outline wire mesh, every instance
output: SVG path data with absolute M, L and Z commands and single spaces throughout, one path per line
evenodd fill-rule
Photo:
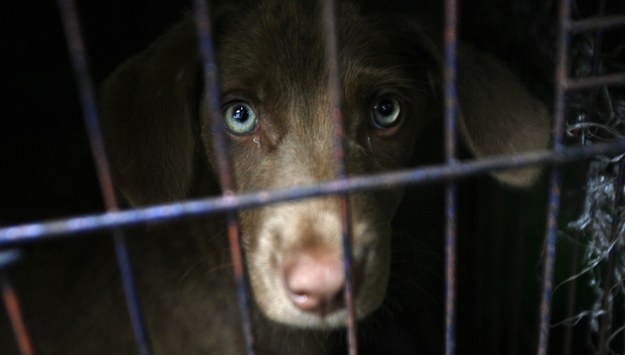
M 600 33 L 596 35 L 598 39 L 593 60 L 593 75 L 589 77 L 569 79 L 570 67 L 570 48 L 571 34 L 580 31 L 603 29 L 625 24 L 623 16 L 602 16 L 606 1 L 601 2 L 600 17 L 576 21 L 571 20 L 571 0 L 561 0 L 559 12 L 559 29 L 557 51 L 557 62 L 556 73 L 554 125 L 552 138 L 554 152 L 563 148 L 566 119 L 566 91 L 614 84 L 625 83 L 625 73 L 617 73 L 598 75 L 598 52 L 601 48 Z M 558 225 L 558 217 L 560 206 L 561 182 L 561 169 L 554 168 L 551 175 L 547 227 L 545 242 L 543 284 L 543 290 L 541 306 L 540 329 L 538 348 L 538 354 L 547 354 L 549 343 L 549 334 L 551 326 L 551 309 L 557 236 L 559 232 Z M 608 353 L 609 342 L 606 336 L 606 332 L 602 331 L 599 335 L 599 355 Z M 569 312 L 571 312 L 575 299 L 574 292 L 576 288 L 572 287 L 569 297 Z M 572 342 L 572 331 L 569 327 L 566 332 L 565 341 Z M 604 316 L 602 320 L 604 324 L 604 330 L 610 327 L 606 324 L 611 322 L 608 316 Z M 614 192 L 617 199 L 622 198 L 621 189 L 616 188 Z M 607 275 L 611 275 L 614 266 L 608 265 Z M 570 343 L 565 343 L 563 348 L 570 350 Z M 604 302 L 604 309 L 609 307 L 608 303 Z M 573 267 L 578 264 L 574 260 Z M 618 220 L 616 213 L 613 217 Z

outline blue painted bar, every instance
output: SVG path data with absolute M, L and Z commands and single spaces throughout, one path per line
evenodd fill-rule
M 379 189 L 395 188 L 402 185 L 419 185 L 457 179 L 509 169 L 519 168 L 541 164 L 560 164 L 587 159 L 597 155 L 617 155 L 625 152 L 625 140 L 619 140 L 614 142 L 587 146 L 563 148 L 560 152 L 546 150 L 505 157 L 480 159 L 453 165 L 438 165 L 367 176 L 351 177 L 341 183 L 334 181 L 313 185 L 219 197 L 215 197 L 164 204 L 121 211 L 88 215 L 37 223 L 18 225 L 0 228 L 0 247 L 3 247 L 72 235 L 137 224 L 179 219 L 184 217 L 206 215 L 256 207 L 272 203 L 344 193 L 351 193 Z
M 328 89 L 331 102 L 331 113 L 334 125 L 334 143 L 335 161 L 337 168 L 337 184 L 343 184 L 346 178 L 345 159 L 345 144 L 342 114 L 342 94 L 337 41 L 336 4 L 335 0 L 323 0 L 322 5 L 322 22 L 324 34 L 326 68 L 328 73 Z M 352 225 L 350 204 L 347 195 L 341 194 L 339 198 L 342 226 L 343 267 L 345 275 L 345 283 L 344 296 L 347 313 L 347 326 L 348 354 L 357 355 L 357 344 L 355 308 L 354 303 L 353 284 Z
M 124 296 L 128 305 L 133 305 L 133 309 L 130 313 L 132 328 L 137 332 L 144 332 L 135 337 L 142 340 L 138 342 L 139 354 L 150 354 L 150 348 L 149 340 L 143 320 L 144 315 L 140 306 L 140 300 L 136 288 L 134 287 L 135 283 L 130 262 L 130 258 L 126 247 L 124 235 L 120 229 L 113 229 L 112 233 L 113 237 L 115 253 L 117 257 L 117 261 L 122 272 L 122 282 L 124 289 Z
M 74 2 L 70 0 L 59 0 L 59 4 L 69 51 L 77 84 L 92 153 L 96 166 L 100 187 L 107 211 L 114 212 L 118 210 L 118 206 L 113 185 L 109 166 L 104 147 L 92 77 L 89 72 L 89 68 L 78 17 Z M 113 236 L 117 260 L 120 270 L 132 325 L 140 354 L 145 355 L 150 354 L 150 344 L 134 282 L 133 274 L 124 237 L 121 230 L 115 230 Z
M 444 73 L 445 133 L 444 131 L 446 163 L 450 166 L 454 166 L 457 162 L 456 156 L 457 144 L 457 104 L 458 100 L 457 93 L 457 38 L 458 4 L 457 0 L 445 0 L 445 17 L 444 40 L 445 56 Z M 445 202 L 446 206 L 445 253 L 445 349 L 446 355 L 454 355 L 456 347 L 456 300 L 457 294 L 456 279 L 457 275 L 456 268 L 457 226 L 457 185 L 454 179 L 447 184 Z
M 553 286 L 554 268 L 556 256 L 556 244 L 558 232 L 558 227 L 557 223 L 559 215 L 561 179 L 561 173 L 559 167 L 554 167 L 551 172 L 550 183 L 550 188 L 545 236 L 545 249 L 543 263 L 543 275 L 542 296 L 540 308 L 540 325 L 537 355 L 547 355 L 549 342 L 549 332 L 551 325 L 551 306 Z M 565 89 L 564 85 L 567 79 L 568 63 L 569 35 L 567 30 L 570 19 L 570 0 L 560 0 L 559 31 L 557 54 L 556 83 L 554 121 L 552 137 L 553 141 L 553 151 L 557 153 L 564 149 L 563 145 L 565 118 Z

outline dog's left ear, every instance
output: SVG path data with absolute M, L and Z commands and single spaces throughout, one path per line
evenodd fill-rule
M 191 190 L 198 159 L 196 155 L 197 136 L 194 132 L 194 124 L 197 120 L 197 83 L 199 63 L 193 21 L 187 20 L 176 25 L 146 49 L 128 60 L 116 69 L 104 83 L 102 93 L 103 120 L 102 125 L 107 152 L 111 160 L 111 170 L 116 186 L 133 206 L 171 201 L 188 197 Z
M 476 157 L 507 155 L 548 148 L 550 132 L 550 116 L 544 104 L 532 95 L 516 75 L 500 61 L 467 45 L 460 44 L 458 54 L 458 75 L 459 121 L 460 133 L 465 143 Z M 500 181 L 513 186 L 522 187 L 532 184 L 539 177 L 541 170 L 538 166 L 494 173 L 495 177 Z

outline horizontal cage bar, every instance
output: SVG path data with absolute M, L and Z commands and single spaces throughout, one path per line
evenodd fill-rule
M 115 227 L 184 217 L 202 215 L 255 207 L 273 203 L 340 193 L 350 193 L 375 189 L 393 188 L 402 185 L 416 185 L 457 179 L 509 169 L 521 168 L 541 164 L 561 164 L 590 158 L 597 155 L 611 155 L 625 152 L 625 140 L 589 146 L 563 148 L 558 152 L 547 150 L 500 158 L 490 158 L 455 164 L 451 166 L 443 165 L 368 176 L 352 177 L 342 181 L 333 181 L 315 185 L 213 198 L 185 201 L 129 210 L 84 216 L 40 223 L 36 223 L 0 228 L 0 246 L 6 246 L 69 234 L 89 232 Z

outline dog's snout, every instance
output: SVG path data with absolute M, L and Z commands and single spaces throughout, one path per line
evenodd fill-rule
M 288 258 L 284 266 L 284 280 L 289 299 L 298 308 L 303 311 L 317 314 L 323 316 L 330 314 L 344 307 L 343 294 L 345 283 L 344 272 L 340 256 L 327 250 L 316 250 L 296 254 Z
M 372 301 L 370 285 L 386 275 L 383 268 L 377 269 L 370 266 L 378 264 L 380 257 L 384 257 L 384 250 L 376 248 L 378 234 L 373 232 L 368 220 L 363 222 L 358 213 L 353 216 L 352 241 L 352 257 L 348 262 L 352 265 L 346 270 L 342 240 L 341 219 L 335 199 L 316 199 L 312 200 L 279 205 L 263 210 L 264 216 L 260 229 L 253 260 L 258 266 L 251 275 L 251 280 L 261 292 L 257 298 L 269 318 L 286 324 L 315 328 L 334 328 L 346 325 L 347 310 L 345 295 L 353 299 L 354 311 L 359 319 L 368 314 L 378 305 L 382 294 Z M 350 280 L 352 288 L 348 287 L 347 274 L 351 275 Z M 365 276 L 366 264 L 371 268 Z M 367 201 L 361 198 L 359 206 Z M 383 253 L 377 254 L 378 249 Z

